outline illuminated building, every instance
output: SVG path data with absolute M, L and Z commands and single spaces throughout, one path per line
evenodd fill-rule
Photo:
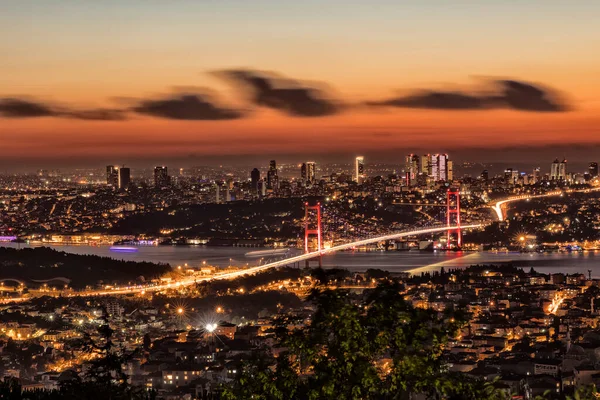
M 447 163 L 447 180 L 449 181 L 453 181 L 453 162 L 450 160 L 448 160 Z
M 532 184 L 533 183 L 534 184 L 540 181 L 540 168 L 538 167 L 533 170 Z
M 279 187 L 278 171 L 277 168 L 275 159 L 270 161 L 269 169 L 267 173 L 267 189 L 277 191 Z
M 215 183 L 215 203 L 219 204 L 221 202 L 220 199 L 220 189 L 219 185 Z
M 486 183 L 489 179 L 489 174 L 488 170 L 483 170 L 480 176 L 482 180 L 484 180 Z
M 364 181 L 366 177 L 365 172 L 364 161 L 364 157 L 362 156 L 358 156 L 355 160 L 355 167 L 354 176 L 355 180 L 358 184 L 362 184 Z
M 598 177 L 598 163 L 594 162 L 589 163 L 588 172 L 592 178 Z
M 266 196 L 267 186 L 267 184 L 264 179 L 261 179 L 259 183 L 260 190 L 260 194 L 263 196 Z
M 430 162 L 431 175 L 435 181 L 444 181 L 448 180 L 448 154 L 434 154 L 436 155 L 431 155 Z
M 260 171 L 256 168 L 255 168 L 250 172 L 251 178 L 252 193 L 258 193 L 259 191 L 259 187 L 258 187 L 260 179 Z
M 170 178 L 168 174 L 168 170 L 166 166 L 156 166 L 154 169 L 154 183 L 155 187 L 160 188 L 168 186 L 170 182 Z
M 413 185 L 416 181 L 417 176 L 421 171 L 421 159 L 418 155 L 412 154 L 406 155 L 405 164 L 405 171 L 408 175 L 407 182 L 408 185 Z
M 131 179 L 130 172 L 130 168 L 122 167 L 118 170 L 118 188 L 121 190 L 126 190 L 129 188 Z
M 561 180 L 563 181 L 567 179 L 567 160 L 563 158 L 563 161 L 559 161 L 558 159 L 555 159 L 553 163 L 551 165 L 550 180 Z
M 432 155 L 429 154 L 421 156 L 420 170 L 420 174 L 421 173 L 425 175 L 430 176 L 432 175 L 431 162 L 431 156 Z
M 512 168 L 507 168 L 504 173 L 504 179 L 505 183 L 512 185 L 516 184 L 519 179 L 520 175 L 519 176 L 519 171 L 515 170 Z
M 301 169 L 301 176 L 302 184 L 310 183 L 314 183 L 316 175 L 316 166 L 315 162 L 309 161 L 307 162 L 302 164 Z
M 106 167 L 106 181 L 107 185 L 109 185 L 115 188 L 118 188 L 119 178 L 119 171 L 118 173 L 119 168 L 118 167 L 113 165 L 110 165 Z

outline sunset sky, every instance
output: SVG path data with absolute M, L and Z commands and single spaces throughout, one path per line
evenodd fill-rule
M 320 160 L 363 154 L 388 160 L 410 151 L 453 152 L 468 160 L 508 159 L 518 147 L 551 149 L 537 152 L 540 158 L 559 152 L 556 156 L 587 157 L 594 151 L 600 155 L 600 0 L 433 1 L 363 0 L 116 0 L 0 1 L 0 168 L 7 169 L 14 165 L 38 167 L 149 163 L 191 159 L 195 163 L 263 158 L 300 159 L 308 157 Z

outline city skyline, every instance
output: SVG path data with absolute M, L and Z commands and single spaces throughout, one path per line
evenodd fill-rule
M 526 151 L 540 161 L 561 156 L 590 158 L 600 147 L 595 135 L 600 125 L 597 71 L 600 61 L 591 50 L 600 38 L 600 33 L 590 28 L 600 6 L 586 0 L 568 4 L 557 1 L 448 6 L 439 1 L 396 3 L 380 0 L 375 8 L 355 2 L 306 2 L 297 6 L 265 0 L 258 6 L 235 1 L 216 4 L 181 1 L 165 3 L 132 1 L 99 6 L 89 1 L 56 5 L 30 1 L 1 7 L 1 33 L 13 39 L 0 44 L 8 62 L 0 66 L 1 168 L 67 166 L 120 163 L 168 164 L 173 160 L 201 159 L 212 164 L 261 158 L 339 160 L 361 156 L 402 161 L 405 153 L 434 140 L 441 153 L 453 153 L 455 160 L 490 157 L 492 161 L 513 161 Z

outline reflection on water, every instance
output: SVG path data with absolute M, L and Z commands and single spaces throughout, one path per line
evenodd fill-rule
M 593 277 L 600 278 L 600 252 L 572 253 L 497 253 L 483 252 L 473 253 L 451 252 L 390 252 L 377 251 L 373 252 L 341 252 L 323 256 L 323 267 L 341 267 L 356 271 L 363 271 L 368 268 L 378 268 L 396 272 L 409 271 L 415 273 L 437 270 L 442 267 L 447 268 L 463 268 L 474 264 L 511 263 L 524 268 L 533 267 L 541 273 L 556 273 L 560 272 L 571 273 L 581 272 L 587 274 L 590 269 Z M 234 247 L 174 246 L 140 246 L 135 253 L 119 253 L 111 252 L 109 246 L 50 246 L 58 250 L 76 254 L 90 254 L 124 260 L 168 263 L 173 266 L 182 265 L 199 266 L 205 261 L 207 265 L 223 267 L 230 265 L 256 265 L 258 259 L 244 256 L 253 249 Z M 11 243 L 0 243 L 0 245 L 10 247 L 28 247 L 27 245 Z

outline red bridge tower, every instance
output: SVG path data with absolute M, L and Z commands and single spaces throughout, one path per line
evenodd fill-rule
M 460 213 L 460 194 L 458 189 L 449 188 L 447 192 L 447 226 L 456 226 L 456 229 L 448 230 L 447 235 L 447 247 L 450 248 L 453 236 L 456 236 L 456 244 L 458 248 L 462 247 L 462 237 Z
M 307 201 L 305 204 L 305 236 L 304 241 L 305 253 L 309 253 L 309 238 L 312 234 L 317 236 L 317 251 L 322 251 L 322 240 L 321 217 L 321 206 L 319 201 L 315 206 L 310 206 Z M 322 265 L 321 255 L 318 256 L 319 267 L 323 266 Z M 316 221 L 313 220 L 316 216 Z M 307 262 L 306 262 L 308 267 L 308 260 Z

